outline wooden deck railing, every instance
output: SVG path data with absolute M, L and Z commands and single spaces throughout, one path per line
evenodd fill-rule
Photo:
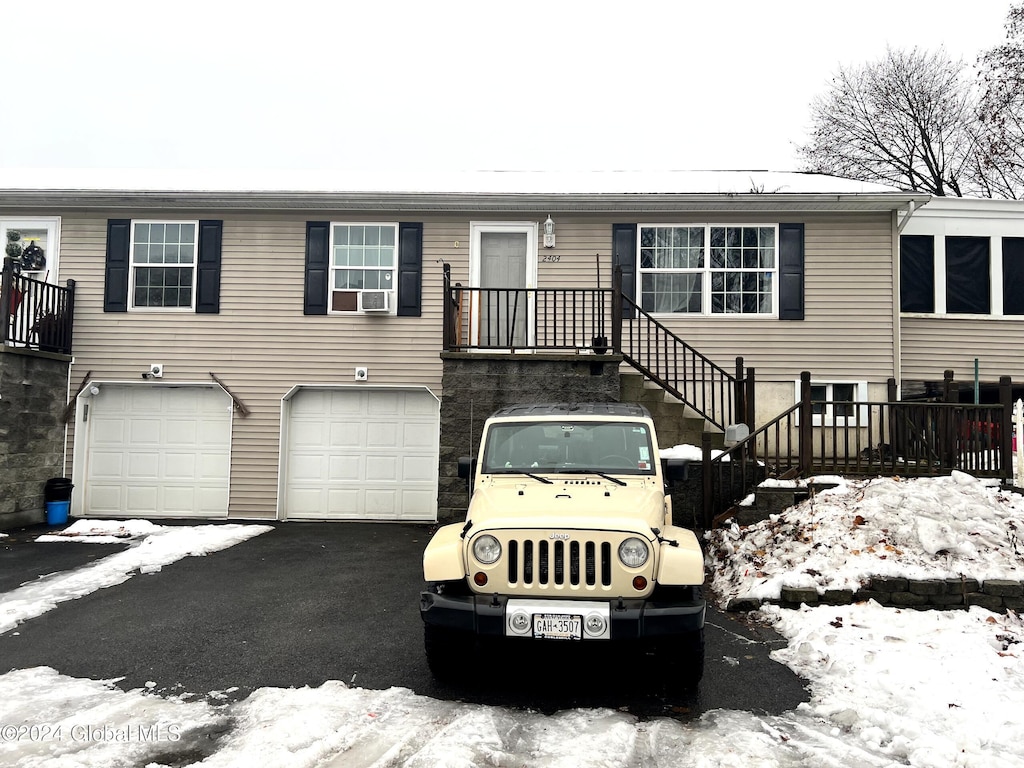
M 75 282 L 69 279 L 66 287 L 55 285 L 25 276 L 16 271 L 13 259 L 5 258 L 0 283 L 0 326 L 0 343 L 9 346 L 17 346 L 70 355 L 72 351 L 72 340 Z
M 703 525 L 708 526 L 766 479 L 787 479 L 826 474 L 848 476 L 898 475 L 905 477 L 938 476 L 957 470 L 979 477 L 1008 478 L 1012 476 L 1012 388 L 1009 376 L 1000 379 L 1000 404 L 895 401 L 895 382 L 890 380 L 890 402 L 811 402 L 810 373 L 801 373 L 801 397 L 798 403 L 727 450 L 715 455 L 706 435 L 702 447 Z M 831 414 L 830 423 L 814 423 L 823 414 Z

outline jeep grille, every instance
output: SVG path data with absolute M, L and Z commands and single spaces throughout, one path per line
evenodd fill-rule
M 508 542 L 508 580 L 510 585 L 522 584 L 546 586 L 550 584 L 593 587 L 599 584 L 605 588 L 612 585 L 612 551 L 610 542 L 578 541 L 514 539 Z

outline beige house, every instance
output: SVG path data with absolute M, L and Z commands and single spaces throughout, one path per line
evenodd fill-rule
M 757 422 L 766 421 L 795 402 L 799 372 L 807 369 L 829 400 L 885 399 L 887 379 L 932 377 L 930 364 L 953 368 L 925 348 L 939 318 L 900 315 L 898 251 L 901 229 L 917 220 L 929 196 L 813 174 L 682 173 L 490 174 L 396 180 L 376 176 L 284 179 L 255 174 L 246 179 L 67 176 L 6 179 L 0 193 L 0 236 L 12 230 L 44 251 L 35 273 L 49 281 L 75 280 L 74 341 L 68 394 L 78 402 L 67 436 L 67 473 L 75 482 L 72 515 L 303 520 L 334 519 L 429 521 L 436 519 L 446 266 L 453 281 L 467 287 L 609 289 L 615 268 L 622 270 L 622 294 L 721 367 L 729 368 L 738 356 L 757 371 Z M 506 338 L 524 354 L 544 354 L 529 319 L 541 310 L 532 298 L 506 317 L 509 327 L 491 328 L 485 307 L 477 307 L 465 339 Z M 574 352 L 594 354 L 586 343 Z
M 1024 201 L 952 198 L 936 198 L 912 217 L 903 231 L 900 275 L 901 371 L 905 391 L 933 392 L 942 380 L 944 371 L 951 370 L 962 384 L 973 383 L 976 367 L 980 396 L 992 401 L 992 391 L 1000 376 L 1010 376 L 1016 384 L 1024 383 Z

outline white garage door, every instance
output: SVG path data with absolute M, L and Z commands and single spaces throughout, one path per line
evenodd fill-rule
M 436 520 L 440 402 L 426 389 L 377 389 L 361 388 L 301 389 L 287 403 L 286 475 L 284 484 L 282 517 L 290 519 L 407 520 Z
M 78 404 L 87 443 L 83 478 L 77 477 L 72 503 L 76 515 L 158 517 L 227 517 L 228 501 L 231 421 L 231 399 L 222 389 L 197 386 L 123 385 L 99 384 L 99 392 Z

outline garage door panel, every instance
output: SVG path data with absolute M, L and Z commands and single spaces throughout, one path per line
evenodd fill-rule
M 431 456 L 407 456 L 403 458 L 401 466 L 401 479 L 403 483 L 417 482 L 432 483 L 437 470 L 437 466 L 435 458 Z
M 80 499 L 83 514 L 148 517 L 172 516 L 225 517 L 227 513 L 230 458 L 231 400 L 223 390 L 201 386 L 121 385 L 101 384 L 100 393 L 88 399 L 88 418 L 83 425 L 86 433 L 86 451 L 83 488 L 72 500 Z
M 401 444 L 407 449 L 432 450 L 438 441 L 438 426 L 436 422 L 434 423 L 408 423 L 404 425 L 403 433 Z
M 163 477 L 168 480 L 185 480 L 199 477 L 197 456 L 194 454 L 176 453 L 164 454 L 164 464 Z
M 159 477 L 160 459 L 160 454 L 156 452 L 145 452 L 136 450 L 128 456 L 127 471 L 123 476 L 128 482 L 140 481 L 150 481 Z
M 361 491 L 354 488 L 332 488 L 326 495 L 325 503 L 316 510 L 313 516 L 318 518 L 331 517 L 344 518 L 353 516 L 347 511 L 359 508 L 361 504 Z
M 89 489 L 91 504 L 91 514 L 103 514 L 114 515 L 121 514 L 121 510 L 124 509 L 123 496 L 124 489 L 119 485 L 106 485 L 94 482 Z
M 297 420 L 291 424 L 295 434 L 291 435 L 294 445 L 298 448 L 309 448 L 322 446 L 324 439 L 324 434 L 325 426 L 322 421 L 313 421 Z
M 382 519 L 436 520 L 439 404 L 427 390 L 377 389 L 360 387 L 331 390 L 299 390 L 291 400 L 288 414 L 285 476 L 283 480 L 282 514 L 291 519 Z M 318 449 L 312 447 L 307 421 L 329 425 Z M 329 468 L 326 476 L 318 477 L 307 469 L 313 453 L 320 453 Z M 421 484 L 408 487 L 408 482 Z
M 367 425 L 366 432 L 365 445 L 370 448 L 396 448 L 403 447 L 399 439 L 400 431 L 398 423 L 372 423 Z
M 330 436 L 329 443 L 332 446 L 342 448 L 357 448 L 364 444 L 366 431 L 362 422 L 354 422 L 346 420 L 339 422 L 332 422 L 329 427 Z
M 353 454 L 334 456 L 330 457 L 328 462 L 329 470 L 324 479 L 330 482 L 358 482 L 362 474 L 362 468 L 363 460 L 361 456 Z
M 93 477 L 98 478 L 117 478 L 122 476 L 127 458 L 123 453 L 117 453 L 106 451 L 97 451 L 92 455 L 91 460 L 93 471 Z

